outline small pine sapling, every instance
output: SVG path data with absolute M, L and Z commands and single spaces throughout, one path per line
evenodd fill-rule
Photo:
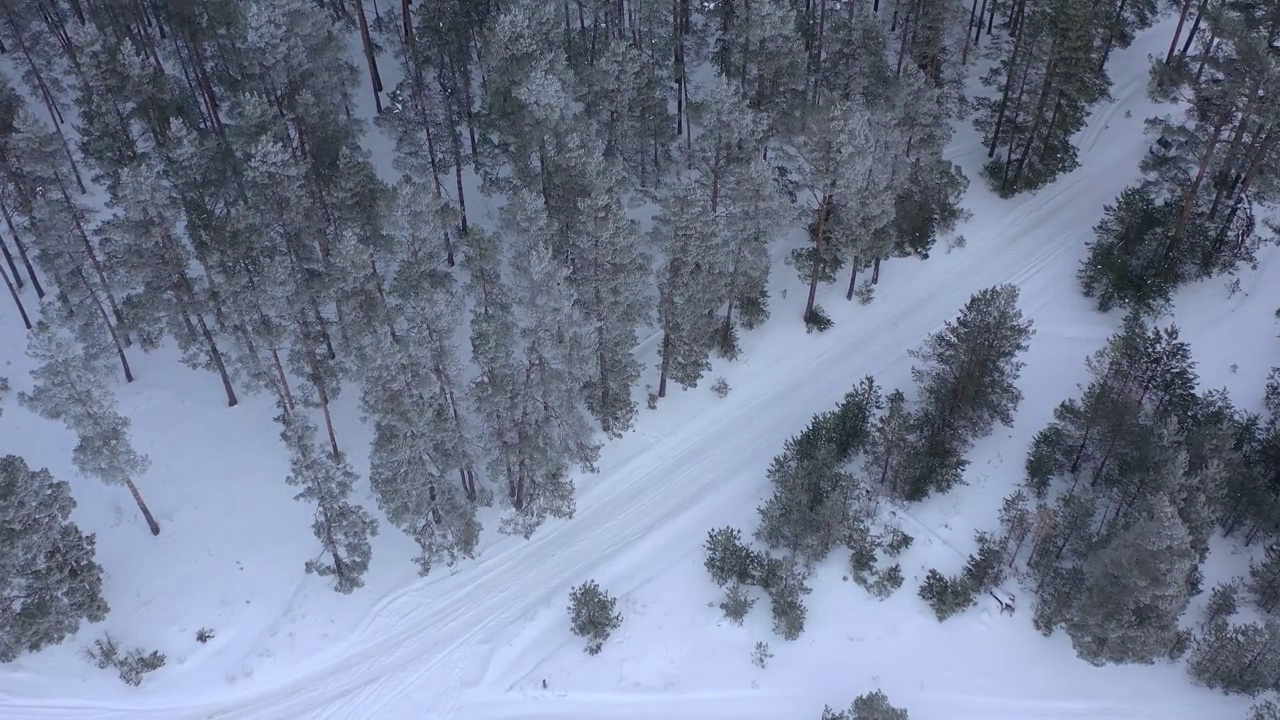
M 873 301 L 874 297 L 875 287 L 869 278 L 865 278 L 859 284 L 853 293 L 861 305 L 868 305 Z
M 816 305 L 804 315 L 804 322 L 807 332 L 811 333 L 815 331 L 824 332 L 834 326 L 834 322 L 820 305 Z
M 749 591 L 746 587 L 738 583 L 734 583 L 727 588 L 725 598 L 719 605 L 725 616 L 736 625 L 742 625 L 745 617 L 753 609 L 756 599 L 750 596 Z
M 904 579 L 900 565 L 896 563 L 876 572 L 874 580 L 868 589 L 871 594 L 879 599 L 886 599 L 902 586 Z
M 760 556 L 743 542 L 740 531 L 730 525 L 710 532 L 704 546 L 706 553 L 704 565 L 715 583 L 722 587 L 732 582 L 740 584 L 754 584 L 756 571 L 761 562 Z
M 805 581 L 805 576 L 801 567 L 793 561 L 782 561 L 777 564 L 766 588 L 771 601 L 771 609 L 774 620 L 773 631 L 787 640 L 796 640 L 803 632 L 808 609 L 803 605 L 803 597 L 812 591 Z
M 200 628 L 195 635 L 197 641 L 203 644 L 214 638 L 214 632 L 208 628 Z
M 145 675 L 164 666 L 167 659 L 166 655 L 157 651 L 145 652 L 138 647 L 122 653 L 115 639 L 105 632 L 103 637 L 94 641 L 93 646 L 85 649 L 86 657 L 99 669 L 113 668 L 117 670 L 121 681 L 131 686 L 139 686 Z
M 912 545 L 914 538 L 897 527 L 891 527 L 884 534 L 880 541 L 886 555 L 891 558 L 896 558 L 904 552 Z
M 95 639 L 92 646 L 85 648 L 85 654 L 91 663 L 100 669 L 104 669 L 115 666 L 119 661 L 120 653 L 118 645 L 113 637 L 108 633 L 104 633 L 101 638 Z
M 766 668 L 773 655 L 767 642 L 759 641 L 755 644 L 752 654 L 752 663 L 762 669 Z
M 757 296 L 745 298 L 739 301 L 738 310 L 738 319 L 744 329 L 749 330 L 755 329 L 762 325 L 769 317 L 768 305 L 769 297 L 767 290 L 762 290 Z M 1277 315 L 1280 316 L 1280 310 Z
M 850 720 L 909 720 L 907 710 L 891 705 L 886 694 L 879 689 L 859 696 L 854 700 L 850 710 Z
M 731 388 L 724 377 L 718 377 L 711 386 L 711 390 L 719 397 L 723 398 L 727 396 Z
M 918 592 L 919 596 L 931 606 L 940 622 L 966 609 L 974 604 L 974 596 L 965 590 L 961 581 L 943 575 L 935 569 L 930 569 Z
M 848 709 L 844 711 L 837 711 L 829 706 L 825 706 L 821 720 L 909 720 L 909 716 L 906 710 L 891 705 L 887 696 L 881 691 L 877 690 L 859 696 L 855 699 Z
M 718 354 L 723 358 L 731 361 L 738 359 L 740 352 L 739 339 L 736 326 L 730 323 L 717 329 L 712 340 L 712 345 Z
M 122 681 L 131 686 L 136 686 L 140 685 L 145 675 L 159 669 L 165 665 L 167 659 L 166 655 L 157 651 L 146 653 L 139 649 L 133 649 L 118 663 L 119 676 Z
M 1234 581 L 1218 585 L 1212 591 L 1206 609 L 1205 617 L 1202 627 L 1207 627 L 1227 622 L 1239 609 L 1239 585 Z
M 592 656 L 599 653 L 605 640 L 621 625 L 622 615 L 616 611 L 616 599 L 601 589 L 595 581 L 589 580 L 571 591 L 569 611 L 572 630 L 574 634 L 587 639 L 586 652 Z
M 846 545 L 850 551 L 849 565 L 850 573 L 856 583 L 865 588 L 871 583 L 870 576 L 875 572 L 876 556 L 876 543 L 865 523 L 855 523 L 846 536 Z

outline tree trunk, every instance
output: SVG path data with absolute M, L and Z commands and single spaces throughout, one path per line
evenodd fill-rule
M 366 16 L 363 5 L 363 0 L 354 0 L 356 7 L 361 40 L 369 72 L 375 103 L 376 113 L 380 115 L 383 110 L 380 95 L 383 88 L 370 35 Z
M 284 405 L 285 412 L 291 414 L 295 409 L 295 404 L 291 392 L 290 387 L 279 356 L 278 349 L 272 347 L 271 352 L 274 367 L 276 371 L 278 380 L 281 385 L 282 400 Z
M 46 294 L 29 257 L 26 247 L 18 233 L 7 205 L 0 201 L 0 211 L 3 215 L 6 224 L 14 239 L 15 246 L 27 272 L 28 277 L 37 294 L 37 298 L 42 300 Z
M 25 284 L 18 270 L 7 244 L 4 240 L 2 235 L 0 235 L 0 249 L 16 283 L 18 289 L 22 289 Z
M 851 272 L 846 297 L 846 301 L 851 301 L 854 295 L 856 282 L 856 278 L 858 267 L 858 259 L 855 257 L 851 259 Z
M 1183 0 L 1174 34 L 1171 40 L 1165 60 L 1166 65 L 1172 62 L 1182 30 L 1191 6 L 1193 0 Z
M 1018 61 L 1020 60 L 1023 40 L 1023 23 L 1019 23 L 1019 27 L 1014 39 L 1014 46 L 1011 53 L 1003 91 L 987 155 L 988 158 L 993 158 L 997 149 L 1014 84 L 1014 75 L 1018 68 Z M 1020 14 L 1025 4 L 1024 0 L 1015 6 L 1015 14 Z M 992 13 L 994 17 L 994 0 L 992 4 Z M 1022 79 L 1025 83 L 1025 72 Z
M 972 0 L 968 29 L 966 33 L 964 47 L 963 45 L 961 64 L 964 65 L 968 63 L 968 55 L 971 44 L 977 43 L 976 39 L 971 40 L 970 35 L 972 34 L 978 14 L 979 0 Z M 979 24 L 979 33 L 981 29 L 980 20 L 977 20 Z
M 825 225 L 831 199 L 829 195 L 824 195 L 820 203 L 818 211 L 817 225 L 814 242 L 814 255 L 813 264 L 810 270 L 810 278 L 808 294 L 804 317 L 807 320 L 813 311 L 815 306 L 817 287 L 820 273 L 824 265 L 823 260 Z
M 32 329 L 32 324 L 29 318 L 15 286 L 8 272 L 0 265 L 0 277 L 2 277 L 13 300 L 18 310 L 25 327 L 28 331 Z
M 1188 33 L 1188 35 L 1180 51 L 1180 58 L 1185 58 L 1197 34 L 1205 15 L 1207 4 L 1207 0 L 1200 0 L 1196 13 L 1196 17 Z
M 79 214 L 75 209 L 72 201 L 61 179 L 57 177 L 59 189 L 78 234 L 83 243 L 88 257 L 96 275 L 102 287 L 113 317 L 118 324 L 124 325 L 123 315 L 117 303 L 110 285 L 105 276 L 105 272 L 89 237 L 81 222 Z M 131 342 L 126 334 L 124 340 L 126 347 Z
M 1057 43 L 1055 41 L 1050 55 L 1051 59 L 1045 72 L 1040 93 L 1030 127 L 1027 134 L 1013 179 L 1013 183 L 1015 187 L 1021 182 L 1026 166 L 1027 160 L 1031 153 L 1034 142 L 1044 118 L 1048 103 L 1048 98 L 1055 80 Z M 1008 191 L 1008 165 L 1006 164 L 1004 176 L 1001 187 L 1002 192 Z
M 216 343 L 215 339 L 202 314 L 197 311 L 196 319 L 200 332 L 206 342 L 212 360 L 218 373 L 226 394 L 229 407 L 234 407 L 239 403 L 221 353 Z
M 657 393 L 657 397 L 662 398 L 666 396 L 667 379 L 668 375 L 669 367 L 670 336 L 669 331 L 664 331 L 663 335 L 662 346 L 660 370 L 660 379 Z
M 130 479 L 126 479 L 125 483 L 148 525 L 152 535 L 157 537 L 160 533 L 160 527 L 142 497 L 134 482 Z
M 1099 65 L 1099 69 L 1105 69 L 1114 45 L 1116 33 L 1116 28 L 1123 22 L 1123 13 L 1126 6 L 1127 0 L 1119 0 L 1112 24 L 1109 28 L 1104 39 Z M 1196 19 L 1198 25 L 1199 18 Z

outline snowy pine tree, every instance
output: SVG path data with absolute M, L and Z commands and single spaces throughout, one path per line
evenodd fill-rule
M 334 578 L 334 590 L 347 595 L 364 585 L 363 577 L 368 568 L 372 553 L 370 539 L 378 533 L 378 523 L 365 509 L 349 501 L 356 475 L 342 456 L 320 451 L 316 444 L 316 427 L 300 413 L 283 413 L 276 419 L 282 426 L 281 439 L 290 455 L 291 471 L 287 483 L 301 489 L 294 499 L 315 504 L 316 509 L 312 530 L 322 546 L 322 556 L 306 561 L 306 572 Z
M 1120 531 L 1084 565 L 1084 585 L 1065 624 L 1079 656 L 1095 664 L 1135 662 L 1148 663 L 1169 653 L 1178 637 L 1178 621 L 1190 601 L 1189 579 L 1197 563 L 1189 535 L 1174 506 L 1162 496 L 1156 495 L 1142 519 Z
M 696 184 L 687 176 L 680 176 L 666 184 L 660 200 L 661 213 L 654 220 L 654 237 L 663 249 L 665 258 L 659 285 L 658 318 L 663 335 L 659 347 L 661 362 L 657 396 L 666 397 L 668 377 L 687 389 L 696 387 L 704 372 L 710 369 L 709 354 L 713 335 L 717 327 L 719 306 L 724 296 L 719 260 L 713 253 L 715 248 L 705 238 L 716 231 L 709 218 L 701 212 L 703 206 Z
M 66 325 L 70 318 L 56 311 L 49 313 L 48 321 L 42 320 L 30 336 L 27 354 L 39 364 L 31 373 L 36 385 L 29 393 L 20 393 L 19 400 L 31 411 L 45 418 L 64 422 L 77 436 L 78 442 L 73 451 L 73 461 L 81 472 L 108 484 L 120 484 L 128 488 L 153 535 L 159 535 L 160 528 L 134 483 L 134 478 L 146 472 L 150 463 L 147 457 L 136 452 L 130 444 L 128 436 L 130 421 L 118 412 L 115 398 L 109 388 L 109 350 L 103 342 L 95 346 L 82 347 L 75 341 Z
M 33 652 L 60 642 L 77 631 L 82 620 L 103 621 L 109 608 L 102 596 L 102 568 L 95 562 L 95 536 L 83 534 L 69 518 L 75 505 L 67 483 L 54 479 L 47 470 L 31 470 L 19 456 L 0 456 L 0 596 L 5 599 L 0 605 L 0 662 L 9 662 L 25 651 Z

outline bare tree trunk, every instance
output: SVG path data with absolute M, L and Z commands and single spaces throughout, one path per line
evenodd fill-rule
M 11 272 L 18 289 L 22 289 L 25 284 L 18 270 L 7 244 L 4 240 L 2 235 L 0 235 L 0 248 Z
M 670 339 L 669 333 L 664 331 L 662 343 L 662 354 L 660 369 L 660 377 L 657 396 L 663 399 L 666 395 L 667 380 L 670 362 L 669 361 Z
M 360 35 L 365 56 L 367 63 L 372 86 L 376 112 L 380 115 L 382 111 L 382 105 L 380 95 L 383 90 L 383 85 L 381 80 L 373 47 L 370 36 L 367 20 L 363 5 L 363 0 L 354 0 L 357 12 Z
M 3 215 L 6 225 L 13 236 L 15 245 L 26 270 L 30 281 L 37 294 L 37 299 L 43 299 L 46 293 L 29 258 L 26 247 L 18 233 L 7 205 L 0 201 L 0 211 Z
M 830 196 L 823 196 L 819 206 L 816 231 L 814 243 L 815 247 L 814 263 L 810 270 L 810 279 L 808 295 L 804 315 L 807 320 L 814 310 L 816 299 L 816 293 L 824 248 L 825 232 L 825 226 L 829 207 L 831 200 Z
M 123 325 L 124 321 L 123 315 L 117 303 L 110 285 L 106 277 L 105 272 L 89 237 L 80 220 L 79 214 L 75 210 L 73 202 L 60 178 L 58 178 L 59 189 L 70 214 L 77 232 L 84 245 L 88 257 L 102 288 L 116 323 Z M 126 345 L 131 344 L 127 334 L 124 339 Z
M 850 278 L 846 295 L 846 300 L 850 302 L 853 298 L 855 290 L 856 278 L 858 267 L 858 258 L 855 257 L 851 259 L 851 271 Z
M 197 312 L 196 319 L 200 332 L 206 342 L 211 357 L 222 383 L 227 397 L 228 407 L 234 407 L 238 404 L 238 400 L 224 363 L 222 355 L 210 330 L 202 314 Z
M 1018 30 L 1015 34 L 1014 45 L 1010 58 L 1003 91 L 997 117 L 992 132 L 992 136 L 986 157 L 993 158 L 997 149 L 1014 83 L 1014 75 L 1017 70 L 1018 62 L 1021 58 L 1021 53 L 1024 34 L 1022 30 L 1023 23 L 1019 22 Z M 1025 5 L 1024 0 L 1015 6 L 1015 15 L 1020 14 Z M 992 0 L 992 12 L 994 16 L 994 0 Z M 1022 78 L 1025 83 L 1025 72 Z M 1019 100 L 1022 95 L 1019 91 Z
M 157 537 L 160 533 L 160 527 L 142 497 L 137 487 L 131 479 L 126 479 L 125 483 L 148 525 L 152 535 Z
M 28 331 L 32 329 L 32 325 L 21 299 L 9 274 L 1 265 L 0 267 L 0 277 L 2 277 L 13 300 L 18 310 L 25 327 Z
M 1185 22 L 1190 10 L 1192 0 L 1183 0 L 1180 10 L 1178 20 L 1165 60 L 1166 65 L 1172 62 Z
M 292 413 L 295 409 L 295 405 L 287 378 L 277 349 L 271 348 L 271 353 L 274 367 L 276 371 L 278 380 L 281 385 L 282 399 L 284 403 L 286 413 Z
M 106 310 L 99 301 L 94 300 L 100 312 L 101 317 L 117 351 L 127 383 L 132 383 L 134 379 L 121 339 L 114 326 L 108 316 Z
M 317 377 L 313 384 L 316 388 L 319 401 L 325 421 L 326 430 L 331 447 L 333 457 L 336 461 L 341 456 L 331 415 L 328 393 L 324 383 L 317 374 Z
M 1205 15 L 1207 4 L 1207 0 L 1200 0 L 1196 13 L 1196 17 L 1189 31 L 1186 39 L 1180 52 L 1180 58 L 1185 58 L 1197 34 Z
M 964 65 L 968 63 L 968 55 L 971 44 L 975 44 L 977 40 L 970 37 L 973 32 L 975 22 L 978 22 L 979 33 L 981 29 L 981 22 L 978 18 L 978 14 L 979 0 L 972 0 L 968 29 L 964 46 L 963 45 L 961 64 Z

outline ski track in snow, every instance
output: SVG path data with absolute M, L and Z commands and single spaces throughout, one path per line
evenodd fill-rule
M 1030 317 L 1073 290 L 1074 267 L 1063 267 L 1062 256 L 1079 250 L 1103 208 L 1135 173 L 1134 156 L 1145 140 L 1108 129 L 1125 110 L 1145 108 L 1145 70 L 1132 49 L 1122 56 L 1134 65 L 1112 90 L 1118 100 L 1099 109 L 1080 139 L 1082 169 L 1027 198 L 1001 202 L 989 197 L 971 162 L 967 168 L 982 206 L 969 228 L 971 246 L 923 263 L 889 262 L 891 277 L 870 309 L 836 307 L 835 288 L 825 293 L 840 322 L 822 336 L 780 329 L 770 345 L 756 345 L 738 366 L 745 368 L 728 398 L 702 400 L 695 414 L 641 416 L 636 446 L 595 476 L 578 477 L 578 512 L 570 522 L 549 522 L 529 542 L 504 545 L 453 573 L 438 573 L 382 598 L 349 636 L 289 670 L 292 676 L 263 686 L 223 687 L 202 697 L 140 697 L 135 704 L 0 695 L 0 718 L 188 719 L 457 718 L 782 718 L 814 699 L 766 690 L 710 692 L 542 692 L 527 695 L 512 689 L 514 680 L 533 677 L 540 662 L 557 649 L 540 644 L 548 636 L 563 644 L 562 616 L 567 588 L 593 576 L 621 599 L 697 551 L 716 508 L 748 498 L 786 437 L 804 427 L 814 413 L 831 407 L 860 377 L 909 363 L 907 351 L 953 316 L 973 291 L 1007 281 L 1022 287 L 1021 309 Z M 954 720 L 1059 718 L 1202 719 L 1204 708 L 1169 703 L 1115 704 L 925 693 L 907 703 L 913 717 Z M 798 301 L 776 302 L 775 314 L 792 313 Z M 949 547 L 945 537 L 898 510 Z

